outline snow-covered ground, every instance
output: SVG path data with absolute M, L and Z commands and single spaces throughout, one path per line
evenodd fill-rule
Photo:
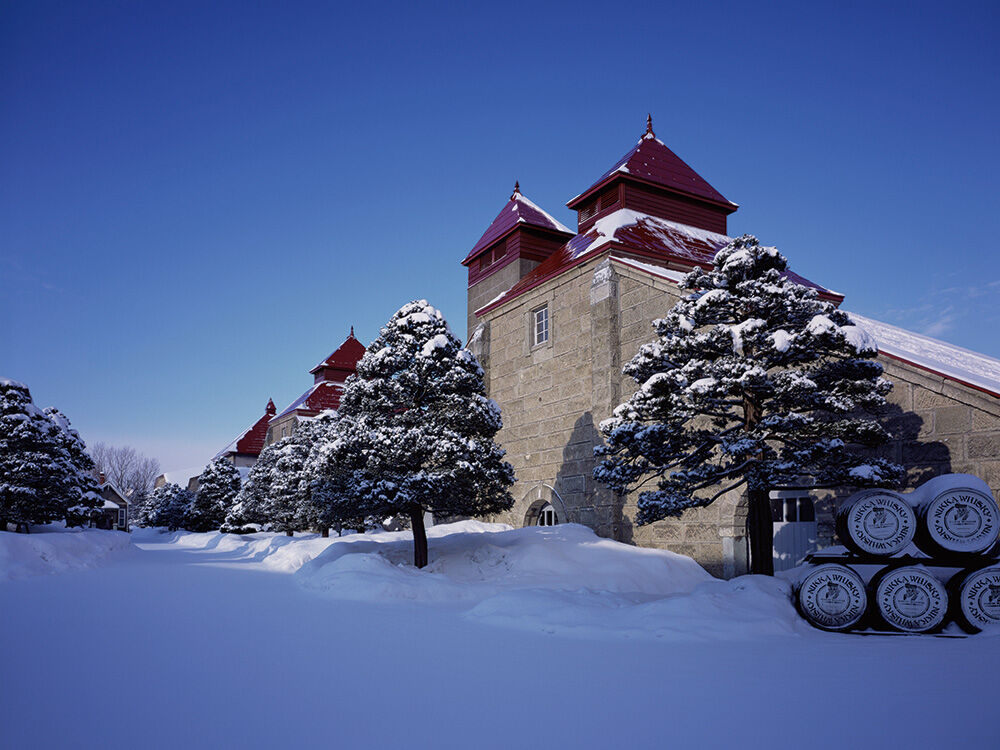
M 0 582 L 85 568 L 89 568 L 107 564 L 135 550 L 127 533 L 92 529 L 65 529 L 61 522 L 47 525 L 33 526 L 29 535 L 0 531 Z
M 429 569 L 418 572 L 407 564 L 412 548 L 405 532 L 336 537 L 135 532 L 136 552 L 104 558 L 104 567 L 0 583 L 0 718 L 4 748 L 102 747 L 569 747 L 940 747 L 956 739 L 969 746 L 994 747 L 999 736 L 992 685 L 1000 660 L 1000 638 L 869 637 L 826 634 L 810 629 L 793 613 L 783 581 L 753 577 L 716 582 L 685 557 L 611 543 L 578 526 L 510 530 L 501 526 L 469 522 L 431 529 Z

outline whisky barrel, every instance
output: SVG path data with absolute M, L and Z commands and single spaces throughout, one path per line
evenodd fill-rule
M 926 568 L 919 566 L 888 567 L 879 572 L 871 581 L 869 591 L 873 604 L 873 611 L 877 611 L 879 619 L 891 628 L 905 632 L 922 633 L 936 630 L 944 624 L 948 611 L 948 594 L 943 584 Z
M 978 632 L 988 627 L 1000 627 L 1000 564 L 989 567 L 962 572 L 953 577 L 948 586 L 951 603 L 951 613 L 954 618 L 965 631 L 972 633 Z
M 865 615 L 867 608 L 867 596 L 863 580 L 856 572 L 845 566 L 833 562 L 812 567 L 795 587 L 795 601 L 800 614 L 815 627 L 831 631 L 842 631 L 857 626 Z
M 917 513 L 918 527 L 915 540 L 920 548 L 930 556 L 951 555 L 981 555 L 993 549 L 1000 534 L 1000 509 L 989 488 L 982 480 L 971 475 L 953 474 L 935 478 L 922 485 L 914 494 L 919 496 Z
M 836 518 L 836 529 L 842 543 L 851 550 L 864 555 L 888 556 L 901 552 L 912 542 L 917 526 L 914 510 L 902 495 L 893 491 L 881 489 L 866 489 L 851 496 L 839 506 Z

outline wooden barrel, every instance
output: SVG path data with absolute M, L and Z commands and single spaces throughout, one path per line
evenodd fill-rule
M 867 611 L 867 596 L 863 579 L 854 571 L 846 566 L 834 563 L 826 563 L 810 569 L 795 587 L 795 601 L 800 614 L 815 627 L 831 631 L 843 631 L 858 626 Z
M 889 567 L 879 572 L 872 580 L 869 587 L 870 597 L 873 603 L 873 612 L 877 611 L 879 619 L 891 628 L 906 632 L 922 633 L 937 630 L 944 624 L 948 611 L 948 594 L 944 585 L 924 566 Z
M 951 603 L 951 614 L 963 629 L 971 633 L 978 632 L 988 627 L 1000 627 L 1000 565 L 994 565 L 989 567 L 965 571 L 954 576 L 948 586 Z
M 982 480 L 970 475 L 953 474 L 935 478 L 921 486 L 915 494 L 919 494 L 918 511 L 918 527 L 915 540 L 922 550 L 931 556 L 948 555 L 981 555 L 993 549 L 1000 534 L 1000 510 L 988 487 Z
M 902 495 L 893 491 L 881 489 L 866 489 L 851 496 L 839 506 L 836 518 L 836 529 L 841 542 L 850 549 L 862 555 L 888 556 L 901 552 L 912 542 L 917 527 L 915 511 Z

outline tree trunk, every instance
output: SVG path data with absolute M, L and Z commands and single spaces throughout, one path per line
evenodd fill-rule
M 289 530 L 288 529 L 285 533 L 286 536 L 291 537 L 293 536 L 293 531 Z
M 751 556 L 750 563 L 750 572 L 755 574 L 774 575 L 773 554 L 773 526 L 770 507 L 769 494 L 767 488 L 750 486 L 748 490 L 748 520 L 749 540 Z
M 321 538 L 328 538 L 329 536 L 329 528 L 324 526 L 321 530 Z
M 409 513 L 414 541 L 414 565 L 418 568 L 424 568 L 428 563 L 428 549 L 426 531 L 424 525 L 423 510 L 421 506 L 415 504 L 410 506 Z
M 770 507 L 769 489 L 756 483 L 751 472 L 748 484 L 748 521 L 749 543 L 751 555 L 750 572 L 756 574 L 773 575 L 773 526 Z M 748 433 L 752 431 L 761 420 L 763 410 L 757 399 L 751 393 L 745 393 L 743 401 L 744 415 L 744 422 Z

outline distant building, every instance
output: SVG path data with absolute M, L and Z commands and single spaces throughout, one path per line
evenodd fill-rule
M 113 530 L 129 531 L 129 503 L 125 494 L 112 482 L 102 478 L 99 488 L 99 493 L 103 500 L 103 503 L 91 524 L 97 528 Z
M 367 350 L 354 335 L 354 330 L 352 326 L 349 336 L 333 353 L 309 371 L 314 377 L 314 384 L 277 415 L 270 419 L 267 430 L 265 444 L 269 445 L 292 434 L 296 426 L 303 421 L 314 418 L 324 411 L 338 409 L 345 382 L 348 377 L 356 372 L 357 363 Z
M 688 510 L 679 518 L 635 526 L 636 496 L 619 497 L 593 479 L 594 447 L 603 443 L 596 428 L 637 386 L 621 369 L 654 334 L 651 321 L 664 316 L 682 295 L 677 283 L 693 266 L 710 267 L 715 253 L 729 242 L 726 218 L 738 209 L 655 136 L 650 121 L 645 133 L 630 151 L 567 206 L 578 212 L 576 231 L 569 230 L 515 189 L 513 195 L 462 262 L 468 269 L 469 346 L 485 369 L 488 394 L 501 405 L 504 426 L 498 436 L 516 473 L 515 508 L 498 518 L 515 526 L 575 522 L 590 526 L 602 536 L 690 555 L 715 575 L 730 577 L 746 570 L 746 498 L 739 492 L 730 492 L 708 507 Z M 854 319 L 877 339 L 886 376 L 895 384 L 885 422 L 896 438 L 880 452 L 907 467 L 910 487 L 940 473 L 965 472 L 979 475 L 1000 496 L 1000 361 L 855 315 Z M 833 543 L 832 498 L 806 488 L 772 493 L 777 568 L 786 567 L 809 548 Z M 843 296 L 790 272 L 789 276 L 839 305 Z

